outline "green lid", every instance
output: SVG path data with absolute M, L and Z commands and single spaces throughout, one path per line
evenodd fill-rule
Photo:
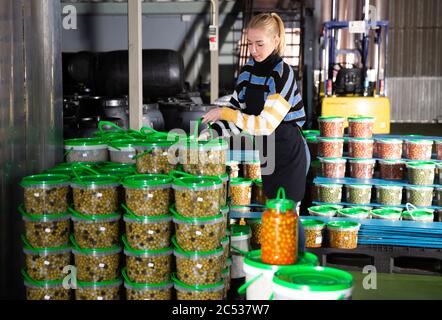
M 372 214 L 376 215 L 380 217 L 389 218 L 398 218 L 401 216 L 401 212 L 397 211 L 399 210 L 391 209 L 376 209 L 372 211 Z
M 99 174 L 106 175 L 120 177 L 126 177 L 130 175 L 132 175 L 137 172 L 133 168 L 127 167 L 129 168 L 119 168 L 107 167 L 103 167 L 98 170 Z
M 304 136 L 308 137 L 309 136 L 320 136 L 321 132 L 320 134 L 320 130 L 306 130 L 304 131 L 303 132 Z
M 122 249 L 121 246 L 117 245 L 107 248 L 96 248 L 92 249 L 86 248 L 81 248 L 78 244 L 75 239 L 75 235 L 71 234 L 70 239 L 73 246 L 73 250 L 74 254 L 77 253 L 86 255 L 103 254 L 115 254 L 120 253 Z
M 150 148 L 161 147 L 170 147 L 174 145 L 178 141 L 177 137 L 172 137 L 176 139 L 169 138 L 171 139 L 163 138 L 151 139 L 141 140 L 137 140 L 135 144 L 136 147 L 146 147 Z
M 133 169 L 135 173 L 136 171 L 136 164 L 128 163 L 119 163 L 107 162 L 103 162 L 100 167 L 103 168 L 123 169 Z
M 375 120 L 375 118 L 373 117 L 361 116 L 358 116 L 354 117 L 350 117 L 349 116 L 348 121 L 357 122 L 368 122 L 366 121 L 374 122 Z
M 327 228 L 334 229 L 359 229 L 361 225 L 359 223 L 348 221 L 332 221 L 327 224 Z
M 436 165 L 434 162 L 418 161 L 414 161 L 412 162 L 408 162 L 407 165 L 408 168 L 423 169 L 435 169 Z
M 22 268 L 21 271 L 22 274 L 25 282 L 25 285 L 33 286 L 39 288 L 55 287 L 59 287 L 63 285 L 63 283 L 64 279 L 58 280 L 36 280 L 32 278 L 31 277 L 27 271 L 26 268 Z
M 278 285 L 291 289 L 308 292 L 325 292 L 342 291 L 351 289 L 353 285 L 353 278 L 350 273 L 336 269 L 320 267 L 296 266 L 294 267 L 278 271 L 273 278 L 273 282 Z
M 375 164 L 376 162 L 376 160 L 374 159 L 351 159 L 350 158 L 349 163 L 358 163 L 371 164 Z
M 65 148 L 68 147 L 84 147 L 103 146 L 107 146 L 105 142 L 99 139 L 93 138 L 82 138 L 80 139 L 75 139 L 65 140 Z
M 319 137 L 318 139 L 319 141 L 330 142 L 344 142 L 344 138 L 340 138 L 324 137 Z
M 103 220 L 118 220 L 122 217 L 119 213 L 115 213 L 104 215 L 85 215 L 80 213 L 76 211 L 72 208 L 70 206 L 69 211 L 72 214 L 72 218 L 76 220 L 92 221 L 96 221 L 99 222 Z
M 171 254 L 169 255 L 173 254 L 173 250 L 175 250 L 171 247 L 157 250 L 141 250 L 132 248 L 129 243 L 126 235 L 122 235 L 122 240 L 124 244 L 124 253 L 127 254 L 127 253 L 131 254 L 135 256 L 142 256 L 146 255 L 155 256 L 161 256 Z
M 311 207 L 307 210 L 310 212 L 312 212 L 320 216 L 328 216 L 336 214 L 336 212 L 342 208 L 341 206 L 334 206 L 328 205 L 325 205 L 321 206 L 317 206 Z
M 373 139 L 365 138 L 355 138 L 351 137 L 353 138 L 348 138 L 348 141 L 351 142 L 356 142 L 369 143 L 373 143 L 374 141 Z
M 219 282 L 215 284 L 205 285 L 189 285 L 181 281 L 177 278 L 175 274 L 172 274 L 172 279 L 176 286 L 185 289 L 192 291 L 206 291 L 218 289 L 220 290 L 225 287 L 224 286 L 224 279 Z
M 405 161 L 401 160 L 379 160 L 379 163 L 382 164 L 387 164 L 391 165 L 398 164 L 405 164 Z
M 218 149 L 218 148 L 227 150 L 228 146 L 228 142 L 223 139 L 213 139 L 205 141 L 200 141 L 195 139 L 191 137 L 185 141 L 180 141 L 179 146 L 179 148 L 202 149 Z
M 356 216 L 365 216 L 369 214 L 371 210 L 367 209 L 363 207 L 351 207 L 353 208 L 340 209 L 338 212 L 338 213 L 349 217 Z
M 408 139 L 407 138 L 406 143 L 417 144 L 425 144 L 432 145 L 434 143 L 433 140 L 417 139 Z
M 21 207 L 20 205 L 19 210 L 22 215 L 22 216 L 25 221 L 38 222 L 51 222 L 62 221 L 70 219 L 71 216 L 67 213 L 53 214 L 48 215 L 30 214 L 26 212 L 25 211 L 22 205 Z
M 72 181 L 72 185 L 81 186 L 100 186 L 115 185 L 119 185 L 119 178 L 115 176 L 103 175 L 93 175 L 89 176 L 81 176 L 73 179 Z
M 266 264 L 262 261 L 261 250 L 250 251 L 245 257 L 244 260 L 244 264 L 260 269 L 265 270 L 271 270 L 275 271 L 278 270 L 282 270 L 292 268 L 295 266 L 315 266 L 319 265 L 318 257 L 314 254 L 305 252 L 298 255 L 298 260 L 296 265 L 282 265 L 284 266 Z
M 381 139 L 375 139 L 375 141 L 379 143 L 390 144 L 402 144 L 403 142 L 403 140 L 390 138 L 383 138 Z
M 169 185 L 173 182 L 173 178 L 167 175 L 153 174 L 144 174 L 142 175 L 136 175 L 130 176 L 125 178 L 122 183 L 125 188 L 129 188 L 140 189 L 150 187 L 165 186 Z
M 254 180 L 243 178 L 232 178 L 230 181 L 230 186 L 241 185 L 252 185 L 253 181 Z
M 114 149 L 118 149 L 133 148 L 142 140 L 126 139 L 121 139 L 119 140 L 114 140 L 109 143 L 109 147 Z
M 347 161 L 346 159 L 342 158 L 320 158 L 320 162 L 324 162 L 335 163 L 346 163 Z
M 309 229 L 317 229 L 325 227 L 325 223 L 324 222 L 320 220 L 302 219 L 301 218 L 301 222 L 304 227 L 304 228 Z
M 410 211 L 412 212 L 406 211 L 405 210 L 402 214 L 402 217 L 405 217 L 417 220 L 428 218 L 434 218 L 434 212 L 435 211 L 426 209 L 427 210 L 422 209 L 419 209 L 415 210 Z
M 229 175 L 230 174 L 226 173 L 218 177 L 223 181 L 221 182 L 227 182 L 229 179 Z
M 318 136 L 307 136 L 306 138 L 307 142 L 313 143 L 318 141 Z
M 231 237 L 238 237 L 247 236 L 251 234 L 251 229 L 249 225 L 241 226 L 243 225 L 232 225 L 231 228 Z
M 263 184 L 263 183 L 262 179 L 257 179 L 253 181 L 254 184 L 260 186 L 264 185 Z
M 108 281 L 96 282 L 89 282 L 77 281 L 77 284 L 79 288 L 101 287 L 111 287 L 118 286 L 122 285 L 123 281 L 121 278 L 119 278 L 117 279 Z
M 222 186 L 222 182 L 223 183 L 221 179 L 216 177 L 207 177 L 203 176 L 205 177 L 186 177 L 178 178 L 173 181 L 173 185 L 179 187 L 190 188 L 211 187 L 217 187 Z
M 345 186 L 348 188 L 365 188 L 369 189 L 368 188 L 370 189 L 374 186 L 367 184 L 350 184 Z
M 182 222 L 190 224 L 204 224 L 204 222 L 211 222 L 216 220 L 220 220 L 220 222 L 224 220 L 224 218 L 223 214 L 220 214 L 216 216 L 210 217 L 203 217 L 193 218 L 185 217 L 181 215 L 176 211 L 175 206 L 171 206 L 170 210 L 173 215 L 173 220 L 176 222 Z
M 267 200 L 266 207 L 270 209 L 274 209 L 283 212 L 285 212 L 289 210 L 293 210 L 295 207 L 295 202 L 291 200 L 286 199 L 285 189 L 283 188 L 279 188 L 276 199 L 272 199 L 268 201 Z
M 146 289 L 155 289 L 171 287 L 173 286 L 173 282 L 169 280 L 170 281 L 165 281 L 161 283 L 155 284 L 136 283 L 131 281 L 128 276 L 127 273 L 127 267 L 124 267 L 122 271 L 123 278 L 125 279 L 125 284 L 131 288 L 132 289 L 141 289 L 139 290 Z
M 224 249 L 221 245 L 221 247 L 214 250 L 202 252 L 196 251 L 186 251 L 181 248 L 178 244 L 176 238 L 176 236 L 172 236 L 172 243 L 174 244 L 175 248 L 175 254 L 191 258 L 196 255 L 197 256 L 204 256 L 221 255 L 224 253 Z
M 429 190 L 433 191 L 435 189 L 431 186 L 417 185 L 409 185 L 405 187 L 408 190 L 426 191 L 430 191 Z
M 328 188 L 342 188 L 343 185 L 342 184 L 326 183 L 319 183 L 321 184 L 316 184 L 316 186 Z
M 67 175 L 53 174 L 43 174 L 39 175 L 30 176 L 23 178 L 20 184 L 22 187 L 43 186 L 49 186 L 56 185 L 65 184 L 69 182 L 71 178 Z
M 32 246 L 29 242 L 25 235 L 21 235 L 21 237 L 23 244 L 23 249 L 34 254 L 42 254 L 58 252 L 62 252 L 66 251 L 67 252 L 71 250 L 71 246 L 69 245 L 62 246 L 58 247 L 48 248 L 37 248 Z
M 345 121 L 345 118 L 344 117 L 334 116 L 322 116 L 318 118 L 318 121 L 322 122 L 333 121 Z

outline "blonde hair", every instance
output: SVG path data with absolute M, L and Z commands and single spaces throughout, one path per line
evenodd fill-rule
M 284 23 L 279 15 L 275 13 L 264 13 L 254 16 L 248 25 L 248 29 L 263 28 L 269 33 L 279 37 L 280 41 L 278 48 L 276 49 L 276 53 L 281 56 L 283 56 L 285 51 L 286 44 L 285 39 L 285 28 Z

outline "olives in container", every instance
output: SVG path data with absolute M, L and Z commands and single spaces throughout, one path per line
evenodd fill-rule
M 231 206 L 248 206 L 251 204 L 252 190 L 253 181 L 249 179 L 241 178 L 235 178 L 230 181 L 230 188 Z
M 25 211 L 30 214 L 38 214 L 43 215 L 58 214 L 66 212 L 68 208 L 68 198 L 70 177 L 66 175 L 50 174 L 44 174 L 42 175 L 36 175 L 23 178 L 20 184 L 24 189 L 24 201 Z
M 435 140 L 436 148 L 437 160 L 442 160 L 442 140 L 437 140 L 436 142 Z
M 172 299 L 172 291 L 174 286 L 173 281 L 169 280 L 159 283 L 137 283 L 130 280 L 127 274 L 127 270 L 123 269 L 122 273 L 125 280 L 124 284 L 126 291 L 126 296 L 127 300 L 132 301 L 138 301 L 142 300 L 149 301 L 166 301 Z
M 177 245 L 174 254 L 176 258 L 177 278 L 181 281 L 189 285 L 205 285 L 218 283 L 221 279 L 221 273 L 224 268 L 223 253 L 224 251 L 222 247 L 212 251 L 202 252 L 185 251 Z
M 372 159 L 352 159 L 354 160 L 349 160 L 350 166 L 350 176 L 351 178 L 360 179 L 371 179 L 373 178 L 376 161 Z
M 77 276 L 78 280 L 86 282 L 98 282 L 109 281 L 117 278 L 119 274 L 120 258 L 120 254 L 122 250 L 120 246 L 116 246 L 108 248 L 90 249 L 80 248 L 75 240 L 75 238 L 71 235 L 71 240 L 74 246 L 73 251 L 75 258 L 75 264 L 77 268 Z
M 403 212 L 402 215 L 402 220 L 408 221 L 425 222 L 433 222 L 434 220 L 434 212 L 435 211 L 431 210 L 413 209 L 415 210 L 408 210 Z
M 433 187 L 423 186 L 408 186 L 407 188 L 406 186 L 406 191 L 407 203 L 409 203 L 415 206 L 420 207 L 428 207 L 432 206 L 433 198 L 433 193 L 434 189 Z
M 125 189 L 126 201 L 126 205 L 133 214 L 137 216 L 161 216 L 169 213 L 169 208 L 172 202 L 171 195 L 172 185 L 173 179 L 166 175 L 157 175 L 149 174 L 147 175 L 138 175 L 126 177 L 123 181 L 123 186 Z
M 228 161 L 227 164 L 227 172 L 229 175 L 229 179 L 236 178 L 240 177 L 239 176 L 239 162 L 235 161 Z
M 437 206 L 441 206 L 442 208 L 442 187 L 438 187 L 436 190 L 436 196 Z
M 397 210 L 393 209 L 376 209 L 371 212 L 371 218 L 374 219 L 397 221 L 401 219 L 402 211 Z
M 400 160 L 380 160 L 379 163 L 380 178 L 386 180 L 404 180 L 405 176 L 405 172 L 406 166 L 405 162 Z
M 254 247 L 258 247 L 261 245 L 262 225 L 262 220 L 260 219 L 247 219 L 246 224 L 251 226 L 251 245 Z
M 376 188 L 376 194 L 377 202 L 380 204 L 388 206 L 397 206 L 401 205 L 402 202 L 403 188 L 402 186 L 390 185 L 377 185 Z
M 156 141 L 137 141 L 135 147 L 137 152 L 136 159 L 137 171 L 141 174 L 168 174 L 177 168 L 178 161 L 174 152 L 175 151 L 173 147 L 177 140 L 157 139 Z
M 343 138 L 318 138 L 319 144 L 319 155 L 320 157 L 329 158 L 342 158 L 343 156 L 344 140 Z
M 121 287 L 123 283 L 122 279 L 112 279 L 114 280 L 95 282 L 88 282 L 78 281 L 78 287 L 75 293 L 76 300 L 83 301 L 113 301 L 121 299 Z
M 179 143 L 180 160 L 181 164 L 183 165 L 184 171 L 195 176 L 220 176 L 226 173 L 228 143 L 222 139 L 214 139 L 207 141 L 198 141 L 191 139 L 183 143 Z
M 110 161 L 114 163 L 131 164 L 136 164 L 136 160 L 134 159 L 136 155 L 136 151 L 135 146 L 137 142 L 133 140 L 117 140 L 109 143 L 108 148 L 110 157 Z
M 338 158 L 322 158 L 320 159 L 321 165 L 321 172 L 323 177 L 328 178 L 334 178 L 338 179 L 341 178 L 345 178 L 346 168 L 346 159 Z
M 29 301 L 34 301 L 55 300 L 66 301 L 71 299 L 71 289 L 65 289 L 63 285 L 63 279 L 40 281 L 31 278 L 24 268 L 22 269 L 22 273 L 24 277 L 24 284 L 26 288 L 26 299 Z
M 373 135 L 374 126 L 375 120 L 375 118 L 371 117 L 350 117 L 348 118 L 349 126 L 349 136 L 355 138 L 362 138 L 371 139 Z
M 335 221 L 327 223 L 327 227 L 329 239 L 329 245 L 331 248 L 346 249 L 356 249 L 358 245 L 358 233 L 361 225 L 359 223 L 347 221 Z
M 218 301 L 223 300 L 224 292 L 224 281 L 222 280 L 214 284 L 193 286 L 180 281 L 177 277 L 173 277 L 174 285 L 176 292 L 177 296 L 177 300 L 182 301 L 193 300 L 206 301 L 210 300 L 214 300 Z
M 349 208 L 343 209 L 338 210 L 337 216 L 340 217 L 344 218 L 359 219 L 369 219 L 370 217 L 371 209 L 367 209 L 366 207 L 353 207 Z
M 376 140 L 377 146 L 377 156 L 382 159 L 387 160 L 399 160 L 402 158 L 403 148 L 403 141 L 398 139 L 378 139 L 380 140 Z
M 124 218 L 126 226 L 126 233 L 128 242 L 131 247 L 138 250 L 157 250 L 167 248 L 169 247 L 172 234 L 172 215 L 166 215 L 150 217 L 142 217 L 133 215 L 129 210 Z
M 318 198 L 319 202 L 326 203 L 341 203 L 342 201 L 342 187 L 344 186 L 337 184 L 317 184 L 318 190 Z
M 127 274 L 130 281 L 138 283 L 147 283 L 152 284 L 159 283 L 170 280 L 170 275 L 172 271 L 172 264 L 173 248 L 166 248 L 158 250 L 137 250 L 133 248 L 128 244 L 126 236 L 123 236 L 123 242 L 125 242 L 125 248 L 124 252 L 126 257 Z
M 369 159 L 373 158 L 374 146 L 374 140 L 372 139 L 356 138 L 350 138 L 349 141 L 349 157 L 351 158 L 364 159 Z
M 108 161 L 109 157 L 108 152 L 108 148 L 107 144 L 99 139 L 93 138 L 83 138 L 81 139 L 75 139 L 65 140 L 66 162 L 86 162 L 90 163 L 95 162 L 103 162 Z
M 320 132 L 321 137 L 338 138 L 342 138 L 344 135 L 344 126 L 345 118 L 341 117 L 320 117 L 318 120 Z
M 254 161 L 249 161 L 244 163 L 244 177 L 247 179 L 254 180 L 258 180 L 262 178 L 261 173 L 261 162 L 258 160 Z
M 226 264 L 230 256 L 230 238 L 228 235 L 221 240 L 221 244 L 223 248 L 223 265 L 227 265 Z
M 175 224 L 176 238 L 178 244 L 184 251 L 207 251 L 214 250 L 220 247 L 222 238 L 225 233 L 225 220 L 222 214 L 212 217 L 188 218 L 179 214 L 172 209 L 174 216 L 173 220 Z
M 227 204 L 228 193 L 229 187 L 228 189 L 229 183 L 229 176 L 227 173 L 219 177 L 221 180 L 223 184 L 223 188 L 220 191 L 220 205 L 221 207 L 225 207 Z
M 224 238 L 227 234 L 227 229 L 229 226 L 229 217 L 230 207 L 228 206 L 224 206 L 226 207 L 221 208 L 221 210 L 220 210 L 224 220 L 223 225 L 223 229 L 221 232 L 221 238 Z
M 325 217 L 335 217 L 338 211 L 339 210 L 343 208 L 342 206 L 336 206 L 324 205 L 322 206 L 317 206 L 311 207 L 308 209 L 309 213 L 311 216 Z
M 413 160 L 427 161 L 431 160 L 432 155 L 433 141 L 431 140 L 418 140 L 420 139 L 415 140 L 411 139 L 413 140 L 406 140 L 405 144 L 406 146 L 406 154 L 408 159 Z
M 63 269 L 71 264 L 71 247 L 68 245 L 60 247 L 48 248 L 36 248 L 31 246 L 24 236 L 22 238 L 24 245 L 23 251 L 25 256 L 25 262 L 28 274 L 32 279 L 40 281 L 47 280 L 56 280 L 63 279 L 65 276 Z
M 319 220 L 302 219 L 301 222 L 304 228 L 305 236 L 305 244 L 306 248 L 320 248 L 322 247 L 323 239 L 323 234 L 325 227 L 325 223 Z
M 70 215 L 66 213 L 49 215 L 34 215 L 26 213 L 22 206 L 18 208 L 22 215 L 22 219 L 24 220 L 26 237 L 30 245 L 37 248 L 46 248 L 63 246 L 69 243 L 70 227 Z
M 407 167 L 409 183 L 415 185 L 433 185 L 435 177 L 435 171 L 436 167 L 435 163 L 431 162 L 411 162 L 407 163 Z
M 74 233 L 76 241 L 81 248 L 94 249 L 106 248 L 115 246 L 119 244 L 120 226 L 121 215 L 117 213 L 108 215 L 94 215 L 96 216 L 83 215 L 71 209 L 73 225 L 74 225 Z
M 73 194 L 74 210 L 82 214 L 89 215 L 108 215 L 117 211 L 118 209 L 118 196 L 119 178 L 105 175 L 93 175 L 91 176 L 81 176 L 72 180 L 71 186 L 73 190 Z
M 347 202 L 353 204 L 357 204 L 366 205 L 371 203 L 372 189 L 372 185 L 346 185 L 346 188 Z
M 257 180 L 256 179 L 253 183 L 252 192 L 252 202 L 256 204 L 265 205 L 268 199 L 267 198 L 264 192 L 263 185 L 263 183 L 261 179 Z
M 176 210 L 181 216 L 193 218 L 216 216 L 220 214 L 220 191 L 223 187 L 222 181 L 216 177 L 183 177 L 183 178 L 174 179 L 173 186 L 176 204 Z

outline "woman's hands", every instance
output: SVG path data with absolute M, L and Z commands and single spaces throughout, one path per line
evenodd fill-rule
M 211 123 L 221 120 L 221 108 L 217 108 L 210 110 L 203 118 L 203 123 L 206 124 L 210 122 Z

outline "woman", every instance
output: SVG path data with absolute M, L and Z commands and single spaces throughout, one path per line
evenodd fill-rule
M 285 49 L 285 28 L 282 20 L 276 13 L 256 15 L 248 25 L 248 46 L 252 57 L 243 69 L 238 79 L 236 88 L 230 103 L 233 108 L 215 108 L 204 116 L 204 123 L 214 123 L 214 127 L 224 136 L 228 137 L 232 134 L 237 134 L 242 130 L 253 136 L 272 137 L 268 141 L 275 141 L 275 169 L 273 173 L 268 175 L 263 175 L 263 185 L 266 196 L 271 199 L 276 198 L 277 192 L 280 187 L 285 187 L 287 198 L 299 203 L 304 197 L 306 180 L 310 159 L 310 155 L 301 129 L 305 122 L 306 118 L 301 96 L 296 84 L 294 70 L 281 59 Z M 303 228 L 299 222 L 299 251 L 304 252 L 305 239 Z M 260 149 L 261 158 L 265 151 Z

